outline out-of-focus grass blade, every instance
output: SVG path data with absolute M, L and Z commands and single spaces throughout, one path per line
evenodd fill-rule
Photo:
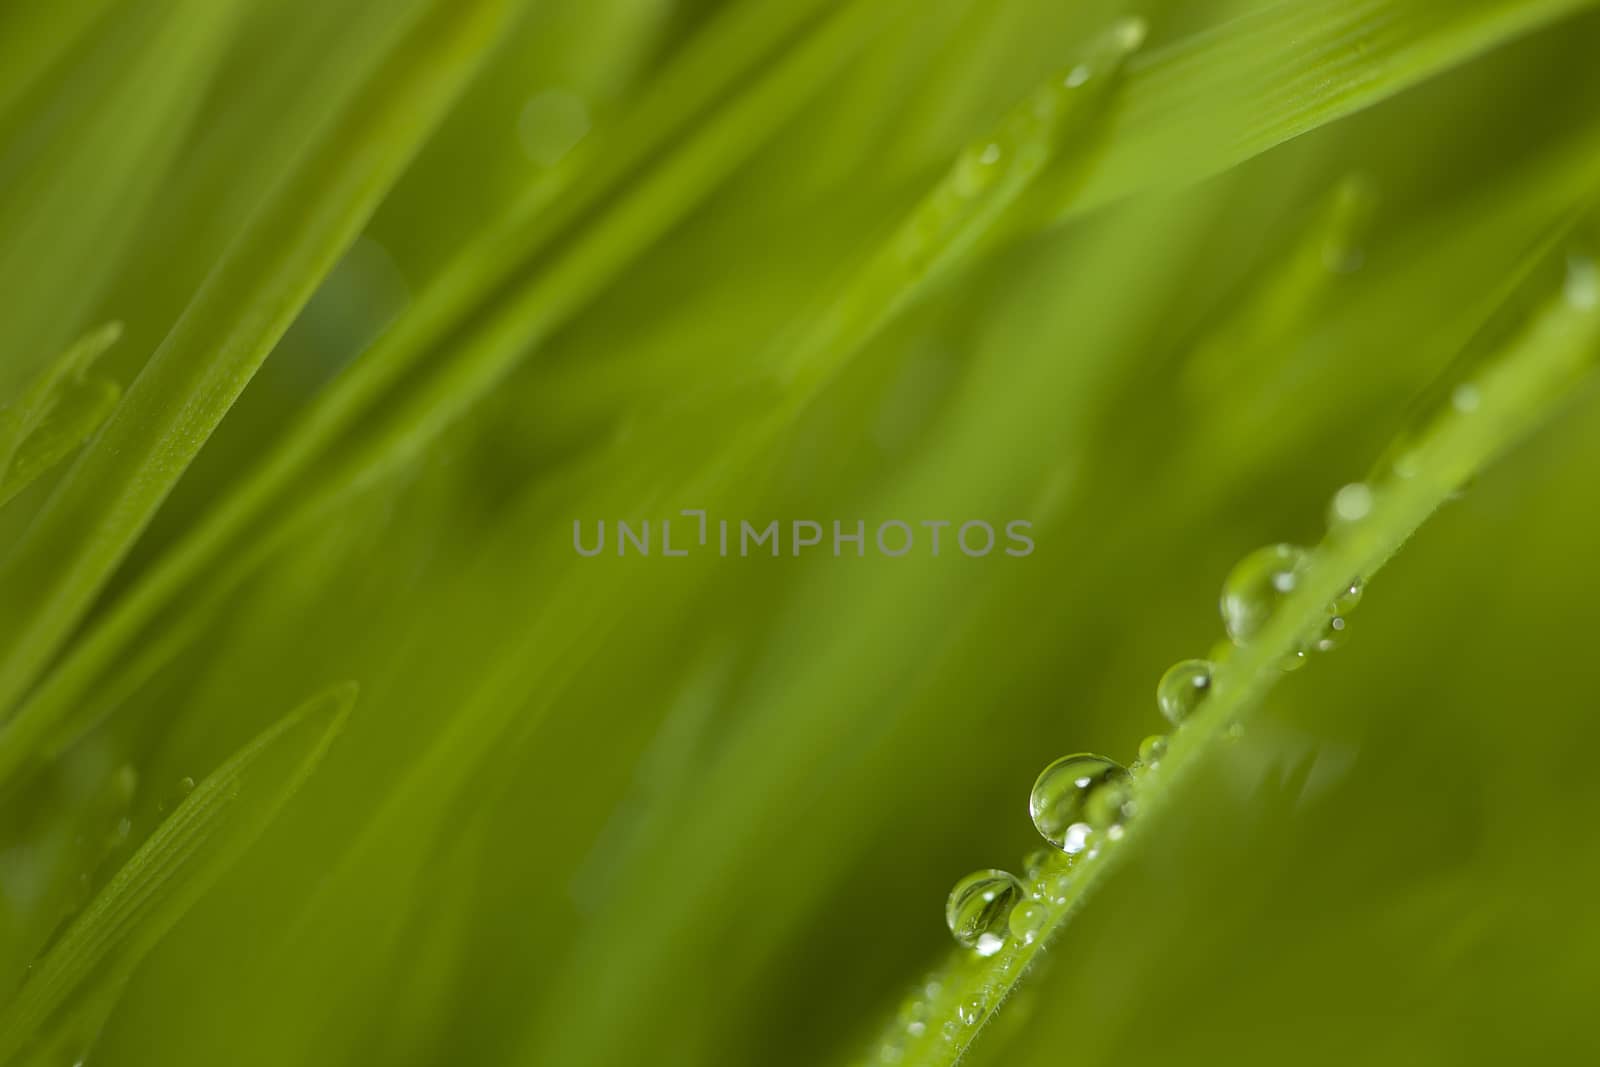
M 1589 0 L 1284 0 L 1135 58 L 1118 111 L 1116 140 L 1080 197 L 1065 203 L 1060 218 L 1146 188 L 1196 181 L 1375 103 L 1534 29 L 1594 5 Z
M 170 3 L 122 5 L 92 30 L 61 78 L 50 77 L 39 89 L 43 105 L 5 125 L 0 150 L 0 288 L 7 296 L 7 312 L 0 324 L 0 400 L 9 398 L 46 358 L 67 345 L 83 328 L 83 321 L 112 272 L 125 259 L 125 247 L 189 125 L 235 23 L 240 0 L 174 0 Z M 53 4 L 35 4 L 35 11 L 50 12 Z
M 891 7 L 860 2 L 842 9 L 744 96 L 740 96 L 607 216 L 534 281 L 485 310 L 485 322 L 459 323 L 455 320 L 470 292 L 461 279 L 448 278 L 316 404 L 300 427 L 139 582 L 73 650 L 0 735 L 0 782 L 14 774 L 41 736 L 54 735 L 107 662 L 193 580 L 227 554 L 230 581 L 247 569 L 231 561 L 252 561 L 350 490 L 406 462 L 508 372 L 529 346 L 564 321 L 664 230 L 699 203 L 721 180 L 890 20 Z M 350 456 L 329 457 L 341 439 L 431 347 L 438 335 L 459 328 L 458 343 L 434 377 L 384 410 Z M 460 260 L 462 275 L 481 279 L 510 266 L 498 237 L 489 236 L 485 248 Z M 238 534 L 267 514 L 267 531 L 241 547 Z M 697 101 L 707 88 L 687 70 L 681 91 Z M 713 39 L 713 55 L 736 51 L 737 34 Z M 659 120 L 670 126 L 684 120 L 687 102 L 669 109 Z M 284 488 L 296 485 L 296 499 L 282 502 Z M 0 710 L 5 706 L 5 677 L 0 674 Z
M 284 185 L 277 190 L 219 264 L 140 376 L 94 446 L 86 452 L 0 571 L 0 597 L 9 607 L 0 625 L 0 709 L 11 705 L 47 664 L 230 406 L 456 95 L 494 36 L 504 4 L 499 0 L 430 4 L 380 64 L 338 121 L 331 124 Z
M 120 388 L 108 380 L 88 378 L 87 369 L 121 336 L 121 324 L 112 322 L 88 334 L 50 364 L 15 405 L 0 409 L 0 507 L 28 485 L 32 480 L 81 444 L 107 416 L 120 397 Z
M 62 0 L 56 3 L 15 4 L 0 13 L 0 121 L 16 100 L 47 70 L 75 44 L 99 16 L 109 7 L 111 0 Z
M 44 1028 L 73 995 L 124 977 L 257 837 L 320 761 L 355 703 L 356 687 L 346 682 L 318 696 L 265 731 L 205 779 L 154 832 L 37 963 L 15 1000 L 0 1015 L 0 1062 L 9 1062 L 32 1042 L 50 1037 Z

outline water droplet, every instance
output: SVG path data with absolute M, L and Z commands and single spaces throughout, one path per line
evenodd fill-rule
M 1148 34 L 1148 24 L 1144 19 L 1134 16 L 1121 18 L 1113 25 L 1104 38 L 1099 50 L 1104 53 L 1073 67 L 1063 79 L 1063 85 L 1069 89 L 1076 89 L 1085 85 L 1095 77 L 1097 70 L 1115 70 L 1126 57 L 1142 46 Z
M 998 143 L 990 142 L 981 147 L 969 148 L 962 153 L 957 163 L 953 177 L 953 187 L 957 194 L 964 197 L 976 196 L 995 180 L 999 173 L 998 164 L 1002 157 L 1002 149 Z
M 1600 305 L 1600 269 L 1593 260 L 1586 256 L 1575 254 L 1568 257 L 1564 288 L 1564 297 L 1573 307 L 1580 310 L 1591 310 Z
M 1070 894 L 1073 878 L 1071 872 L 1064 872 L 1055 876 L 1047 881 L 1044 888 L 1044 899 L 1053 904 L 1058 906 L 1066 903 Z
M 1348 640 L 1348 627 L 1347 620 L 1342 616 L 1335 615 L 1328 620 L 1319 636 L 1312 646 L 1316 651 L 1324 653 L 1332 651 L 1342 646 Z
M 1469 414 L 1477 411 L 1481 404 L 1481 394 L 1477 387 L 1469 383 L 1464 383 L 1457 386 L 1452 393 L 1452 405 L 1457 412 L 1464 414 Z
M 1084 804 L 1084 820 L 1091 828 L 1118 831 L 1131 816 L 1133 798 L 1130 775 L 1120 781 L 1108 782 L 1091 792 Z
M 1153 769 L 1157 768 L 1165 757 L 1168 745 L 1168 741 L 1165 735 L 1158 734 L 1147 737 L 1139 744 L 1139 758 L 1148 768 Z
M 1115 786 L 1120 794 L 1129 777 L 1125 768 L 1106 758 L 1090 754 L 1075 754 L 1058 759 L 1043 770 L 1035 782 L 1030 797 L 1030 813 L 1037 829 L 1046 840 L 1064 851 L 1074 852 L 1082 848 L 1082 836 L 1088 832 L 1089 802 L 1097 792 L 1109 785 Z
M 1213 677 L 1213 665 L 1207 660 L 1191 659 L 1178 662 L 1164 674 L 1158 683 L 1157 698 L 1161 712 L 1174 726 L 1181 725 L 1200 705 L 1210 691 Z
M 947 924 L 955 939 L 963 945 L 975 949 L 982 955 L 993 955 L 1003 944 L 1007 933 L 1010 913 L 1025 896 L 1024 887 L 1016 877 L 1002 870 L 986 869 L 972 873 L 956 883 L 947 900 L 946 915 Z
M 1024 944 L 1030 944 L 1035 941 L 1046 924 L 1051 913 L 1043 904 L 1031 902 L 1020 905 L 1014 909 L 1009 919 L 1009 926 L 1011 934 Z
M 1359 482 L 1344 486 L 1334 496 L 1330 506 L 1329 525 L 1333 528 L 1362 521 L 1370 514 L 1374 503 L 1374 494 L 1368 485 Z
M 1277 544 L 1264 547 L 1248 555 L 1235 567 L 1226 580 L 1220 603 L 1220 610 L 1227 632 L 1235 644 L 1242 646 L 1254 639 L 1268 622 L 1280 601 L 1297 588 L 1306 564 L 1307 554 L 1302 548 L 1286 544 Z
M 1061 848 L 1064 852 L 1075 856 L 1083 852 L 1093 828 L 1086 822 L 1079 822 L 1071 825 L 1067 828 Z
M 964 1000 L 957 1010 L 958 1018 L 963 1025 L 970 1026 L 976 1025 L 983 1016 L 986 1006 L 986 1000 L 982 996 L 974 995 Z
M 1286 673 L 1293 673 L 1303 668 L 1308 661 L 1307 651 L 1303 648 L 1294 651 L 1283 657 L 1278 664 L 1280 670 Z
M 1330 606 L 1330 615 L 1348 615 L 1358 606 L 1362 599 L 1364 592 L 1364 586 L 1362 580 L 1358 577 L 1351 580 L 1342 592 L 1337 595 Z
M 1235 720 L 1229 724 L 1227 731 L 1227 736 L 1229 740 L 1238 741 L 1244 736 L 1245 730 L 1242 722 Z
M 173 810 L 183 802 L 192 792 L 195 787 L 194 778 L 185 776 L 177 781 L 172 790 L 157 803 L 157 813 L 163 815 Z
M 1030 878 L 1036 878 L 1046 868 L 1053 856 L 1057 854 L 1054 850 L 1041 848 L 1031 852 L 1025 857 L 1023 866 L 1024 874 Z

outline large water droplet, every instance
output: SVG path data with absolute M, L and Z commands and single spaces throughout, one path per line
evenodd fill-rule
M 1297 589 L 1306 565 L 1307 553 L 1299 547 L 1286 544 L 1265 546 L 1245 557 L 1232 571 L 1225 582 L 1220 602 L 1220 611 L 1228 634 L 1235 644 L 1242 646 L 1254 639 L 1266 625 L 1280 601 Z
M 1164 674 L 1158 683 L 1157 698 L 1161 712 L 1174 726 L 1181 725 L 1199 706 L 1210 691 L 1213 678 L 1213 665 L 1207 660 L 1192 659 L 1178 662 Z
M 986 869 L 972 873 L 960 880 L 952 890 L 947 901 L 946 916 L 948 927 L 958 942 L 986 956 L 998 951 L 1008 935 L 1010 913 L 1025 896 L 1024 887 L 1016 877 L 1002 870 Z
M 1097 792 L 1108 787 L 1121 794 L 1129 778 L 1127 770 L 1111 760 L 1091 754 L 1077 754 L 1061 758 L 1047 766 L 1035 782 L 1030 798 L 1030 814 L 1039 833 L 1049 842 L 1064 851 L 1075 852 L 1082 849 L 1084 838 L 1093 826 L 1090 822 L 1090 802 Z M 1097 806 L 1094 813 L 1098 818 L 1106 815 Z

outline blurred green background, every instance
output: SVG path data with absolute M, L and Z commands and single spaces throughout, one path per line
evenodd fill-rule
M 350 678 L 360 704 L 325 762 L 265 835 L 135 971 L 108 1019 L 69 1049 L 93 1064 L 823 1064 L 859 1057 L 913 984 L 954 949 L 942 919 L 949 885 L 974 867 L 1011 867 L 1038 844 L 1025 805 L 1037 769 L 1067 751 L 1129 759 L 1162 724 L 1152 692 L 1164 668 L 1217 642 L 1216 591 L 1235 560 L 1269 541 L 1317 542 L 1332 491 L 1367 475 L 1535 245 L 1600 179 L 1600 12 L 1577 2 L 1446 57 L 1431 27 L 1492 21 L 1518 3 L 1116 3 L 1099 0 L 521 0 L 462 96 L 304 309 L 98 600 L 93 624 L 285 436 L 317 395 L 497 240 L 530 250 L 477 294 L 392 398 L 427 397 L 431 373 L 526 293 L 547 301 L 539 325 L 511 331 L 515 366 L 403 461 L 359 481 L 236 573 L 215 563 L 142 630 L 123 658 L 176 641 L 134 685 L 96 684 L 99 724 L 0 800 L 0 998 L 12 995 L 59 926 L 153 828 L 183 777 L 199 778 L 309 694 Z M 1594 639 L 1600 624 L 1600 394 L 1584 387 L 1539 434 L 1447 506 L 1368 590 L 1348 647 L 1283 680 L 1263 718 L 1188 792 L 1179 830 L 1152 841 L 1092 900 L 973 1052 L 984 1063 L 1582 1063 L 1600 1051 L 1586 1013 L 1600 983 Z M 430 4 L 414 0 L 9 0 L 0 19 L 0 401 L 92 326 L 125 323 L 99 370 L 131 383 L 233 238 L 357 83 L 371 44 Z M 810 395 L 785 403 L 784 358 L 957 159 L 1040 81 L 1071 65 L 1118 16 L 1138 13 L 1152 33 L 1081 156 L 1070 206 L 1011 228 L 932 278 Z M 1031 520 L 1031 556 L 927 556 L 577 557 L 571 523 L 672 518 L 688 507 L 737 521 Z M 1312 90 L 1354 112 L 1271 146 L 1254 133 L 1294 103 L 1256 90 L 1300 65 Z M 1292 9 L 1342 11 L 1350 26 L 1315 56 L 1247 30 Z M 0 554 L 48 502 L 56 471 L 0 509 Z M 1329 205 L 1353 179 L 1374 197 L 1365 226 L 1329 234 Z M 331 469 L 394 409 L 380 404 L 319 462 Z M 1137 96 L 1150 69 L 1184 90 Z M 1385 52 L 1405 32 L 1426 46 Z

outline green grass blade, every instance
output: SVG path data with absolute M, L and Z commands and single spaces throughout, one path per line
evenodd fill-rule
M 352 104 L 253 220 L 205 283 L 90 450 L 86 452 L 0 571 L 0 596 L 10 609 L 0 623 L 0 708 L 9 707 L 48 663 L 230 406 L 458 92 L 493 37 L 503 5 L 497 0 L 433 4 L 372 75 Z
M 182 591 L 224 558 L 228 583 L 249 570 L 233 561 L 255 561 L 360 486 L 403 465 L 493 388 L 533 344 L 579 309 L 666 228 L 689 211 L 887 24 L 901 5 L 859 2 L 841 10 L 753 89 L 719 114 L 617 208 L 505 304 L 485 309 L 485 321 L 457 322 L 472 307 L 462 301 L 501 253 L 496 235 L 485 237 L 488 248 L 457 261 L 463 278 L 447 277 L 422 304 L 315 403 L 306 420 L 96 624 L 11 721 L 0 727 L 0 783 L 10 778 L 30 757 L 40 738 L 62 735 L 61 722 L 84 707 L 84 695 L 107 665 Z M 336 451 L 340 441 L 409 369 L 432 352 L 444 366 L 409 394 L 394 401 L 343 456 Z M 455 349 L 439 354 L 433 344 L 459 328 Z M 265 515 L 265 527 L 242 545 L 238 537 Z M 297 486 L 297 498 L 272 511 L 287 486 Z M 741 38 L 732 33 L 716 42 L 718 55 Z
M 86 335 L 54 361 L 37 378 L 17 404 L 0 409 L 0 506 L 83 442 L 105 418 L 120 397 L 120 389 L 110 381 L 88 379 L 88 368 L 121 337 L 121 323 L 110 323 Z
M 8 295 L 7 313 L 0 325 L 0 400 L 8 399 L 41 364 L 80 333 L 97 297 L 125 257 L 139 220 L 178 151 L 234 27 L 242 0 L 176 0 L 167 4 L 122 4 L 93 28 L 47 108 L 32 110 L 4 128 L 0 149 L 0 289 Z
M 126 863 L 36 964 L 15 1000 L 0 1013 L 0 1063 L 12 1061 L 31 1042 L 48 1036 L 42 1029 L 75 995 L 124 977 L 253 842 L 321 760 L 355 703 L 356 686 L 344 683 L 315 698 L 262 733 L 199 784 Z
M 1029 968 L 1113 873 L 1159 837 L 1165 813 L 1185 802 L 1185 786 L 1236 724 L 1247 724 L 1283 671 L 1279 665 L 1314 639 L 1326 622 L 1328 607 L 1357 575 L 1364 579 L 1379 570 L 1445 501 L 1473 476 L 1543 423 L 1591 372 L 1600 353 L 1600 269 L 1586 243 L 1559 242 L 1507 306 L 1516 328 L 1493 322 L 1484 338 L 1498 342 L 1451 385 L 1456 401 L 1402 443 L 1394 463 L 1382 463 L 1371 479 L 1371 510 L 1358 521 L 1335 527 L 1314 551 L 1303 580 L 1281 602 L 1260 636 L 1219 662 L 1210 697 L 1172 739 L 1158 770 L 1140 781 L 1139 814 L 1120 841 L 1103 841 L 1093 861 L 1057 853 L 1033 878 L 1028 890 L 1045 895 L 1054 880 L 1069 877 L 1066 890 L 1052 898 L 1046 923 L 1030 944 L 1013 939 L 989 959 L 956 951 L 919 1000 L 922 1027 L 909 1036 L 902 1020 L 888 1026 L 868 1062 L 942 1066 L 958 1062 L 1025 978 Z M 1528 289 L 1541 286 L 1540 299 L 1527 311 Z
M 1068 203 L 1058 219 L 1147 188 L 1197 181 L 1376 103 L 1535 29 L 1594 6 L 1592 0 L 1283 0 L 1134 59 L 1116 117 L 1117 138 L 1080 197 Z
M 0 14 L 0 122 L 15 102 L 57 61 L 68 51 L 110 6 L 112 0 L 64 0 L 60 3 L 11 5 Z

